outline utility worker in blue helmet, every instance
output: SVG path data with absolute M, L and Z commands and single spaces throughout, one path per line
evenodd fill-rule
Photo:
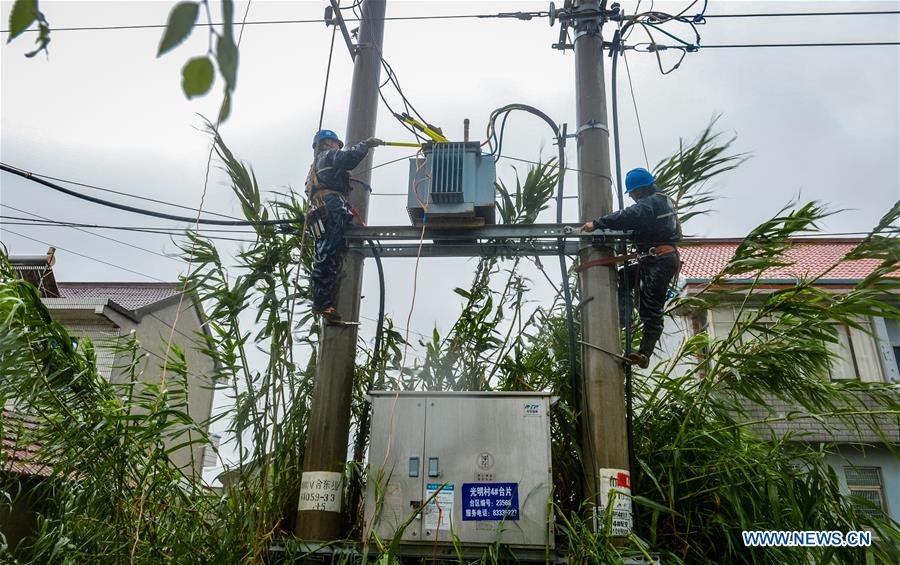
M 322 129 L 313 138 L 314 159 L 306 182 L 306 189 L 310 210 L 305 223 L 316 239 L 314 261 L 311 275 L 312 287 L 313 313 L 325 317 L 328 321 L 339 322 L 341 318 L 334 306 L 334 297 L 336 293 L 343 255 L 346 250 L 345 230 L 356 214 L 347 201 L 351 188 L 350 172 L 366 157 L 369 149 L 384 144 L 380 139 L 371 138 L 344 149 L 344 144 L 334 131 Z
M 640 318 L 643 326 L 643 334 L 639 350 L 628 354 L 628 361 L 646 369 L 663 330 L 663 313 L 669 287 L 679 271 L 681 262 L 676 245 L 683 237 L 674 202 L 656 187 L 653 175 L 644 168 L 635 168 L 626 174 L 626 193 L 636 202 L 629 207 L 585 223 L 582 231 L 590 232 L 596 229 L 609 229 L 633 232 L 637 253 L 637 262 L 628 264 L 619 271 L 619 297 L 620 317 L 623 323 L 625 319 L 625 288 L 626 277 L 636 299 Z

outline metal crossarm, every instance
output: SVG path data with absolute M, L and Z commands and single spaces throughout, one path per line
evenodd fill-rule
M 561 244 L 564 254 L 575 255 L 583 246 L 598 245 L 611 245 L 629 236 L 628 232 L 599 230 L 586 234 L 580 231 L 581 224 L 500 224 L 468 229 L 425 228 L 424 239 L 421 228 L 406 226 L 378 226 L 348 229 L 346 235 L 349 248 L 368 257 L 373 256 L 373 249 L 365 243 L 370 240 L 379 242 L 375 249 L 381 257 L 480 257 L 545 256 L 558 255 Z

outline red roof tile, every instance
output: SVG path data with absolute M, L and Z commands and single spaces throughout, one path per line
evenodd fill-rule
M 52 467 L 39 461 L 38 457 L 41 445 L 32 443 L 24 444 L 20 441 L 19 434 L 21 429 L 33 429 L 39 425 L 35 419 L 19 412 L 4 408 L 0 417 L 0 423 L 3 429 L 2 442 L 0 442 L 0 469 L 14 473 L 35 476 L 50 476 L 53 471 Z
M 879 264 L 879 260 L 867 259 L 841 262 L 833 270 L 827 270 L 838 262 L 860 242 L 856 239 L 850 240 L 796 241 L 784 256 L 792 265 L 766 270 L 760 278 L 770 280 L 791 280 L 801 278 L 821 277 L 830 280 L 845 280 L 850 281 L 862 279 L 871 273 Z M 680 247 L 683 264 L 681 276 L 688 279 L 708 280 L 720 272 L 733 256 L 740 242 L 709 241 L 696 244 L 688 243 Z
M 124 282 L 120 283 L 100 282 L 58 282 L 59 290 L 62 298 L 88 299 L 93 298 L 107 298 L 119 305 L 129 310 L 136 310 L 156 303 L 179 294 L 179 283 L 146 283 Z

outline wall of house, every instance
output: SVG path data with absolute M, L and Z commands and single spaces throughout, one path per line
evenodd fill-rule
M 849 466 L 868 467 L 875 467 L 880 469 L 886 510 L 893 520 L 900 522 L 900 461 L 889 451 L 883 447 L 873 447 L 867 448 L 863 451 L 849 446 L 839 447 L 836 453 L 827 456 L 826 461 L 836 472 L 839 479 L 842 491 L 846 494 L 848 490 L 845 472 L 845 467 Z
M 173 342 L 184 353 L 188 376 L 188 413 L 194 422 L 206 422 L 210 415 L 213 399 L 213 392 L 211 380 L 215 367 L 213 361 L 199 351 L 201 344 L 196 334 L 201 331 L 202 322 L 198 312 L 191 301 L 185 300 L 182 305 Z M 121 327 L 123 336 L 134 330 L 136 339 L 147 353 L 143 366 L 142 382 L 161 383 L 163 362 L 166 346 L 178 306 L 177 298 L 161 308 L 145 313 L 138 324 L 114 312 L 105 312 Z M 186 471 L 192 467 L 195 476 L 202 476 L 204 449 L 201 444 L 175 450 L 170 456 L 175 463 Z M 173 445 L 188 441 L 188 435 L 168 442 Z M 167 369 L 167 379 L 172 376 L 171 370 Z M 120 373 L 114 380 L 124 378 Z
M 112 353 L 108 347 L 103 347 L 104 339 L 120 336 L 126 339 L 133 330 L 145 354 L 139 369 L 139 378 L 142 382 L 159 383 L 161 379 L 165 345 L 170 334 L 178 304 L 176 298 L 157 310 L 144 313 L 139 323 L 108 307 L 102 309 L 102 315 L 89 310 L 52 310 L 52 316 L 64 325 L 73 337 L 90 337 L 95 346 L 99 373 L 115 384 L 129 382 L 128 372 L 122 369 L 130 364 L 130 355 L 126 352 Z M 201 320 L 197 310 L 190 301 L 184 301 L 173 343 L 184 352 L 188 373 L 188 413 L 195 422 L 205 422 L 210 416 L 213 399 L 210 377 L 214 369 L 214 363 L 198 350 L 199 346 L 196 335 L 201 329 Z M 178 449 L 169 456 L 177 465 L 187 471 L 192 467 L 194 476 L 202 476 L 204 450 L 202 445 Z M 182 444 L 189 439 L 185 436 L 168 441 L 170 445 Z
M 97 314 L 91 309 L 78 309 L 68 310 L 50 309 L 51 314 L 54 319 L 65 327 L 71 337 L 81 340 L 85 338 L 89 338 L 94 347 L 97 364 L 98 374 L 107 379 L 111 379 L 118 362 L 116 353 L 112 345 L 121 333 L 120 327 L 105 317 Z

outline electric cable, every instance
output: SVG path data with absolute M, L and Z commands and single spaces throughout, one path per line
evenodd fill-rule
M 826 12 L 791 12 L 769 13 L 723 14 L 704 14 L 703 19 L 714 18 L 754 18 L 777 17 L 808 17 L 831 16 L 857 16 L 880 15 L 895 15 L 900 14 L 900 10 L 883 10 L 879 11 L 848 11 Z
M 779 48 L 802 47 L 853 47 L 876 46 L 900 46 L 900 42 L 894 41 L 884 41 L 882 42 L 846 42 L 824 43 L 783 43 L 761 44 L 719 44 L 711 45 L 705 44 L 697 48 L 697 50 L 706 49 L 752 48 Z M 649 52 L 672 49 L 677 50 L 685 50 L 685 47 L 676 45 L 664 45 L 652 43 L 640 43 L 622 47 L 623 49 L 634 50 L 638 52 Z M 650 46 L 645 49 L 644 46 Z
M 506 121 L 511 113 L 517 110 L 529 113 L 543 120 L 551 129 L 557 141 L 558 149 L 557 209 L 556 214 L 557 223 L 562 224 L 564 190 L 565 150 L 565 138 L 561 136 L 558 125 L 544 112 L 532 106 L 521 104 L 508 104 L 492 112 L 488 122 L 488 129 L 486 135 L 486 142 L 492 146 L 497 143 L 492 152 L 497 160 L 501 154 L 503 134 L 505 127 Z M 570 401 L 575 412 L 580 404 L 576 351 L 574 320 L 572 309 L 571 291 L 568 281 L 568 270 L 565 260 L 564 243 L 561 238 L 558 242 L 558 255 L 562 280 L 563 295 L 566 305 L 567 328 L 569 347 L 569 382 L 572 396 Z M 499 115 L 503 115 L 499 136 L 495 135 L 495 123 Z
M 489 119 L 486 143 L 493 145 L 496 140 L 496 160 L 501 154 L 503 132 L 506 120 L 512 111 L 518 110 L 530 113 L 542 119 L 548 124 L 557 140 L 558 152 L 557 206 L 556 219 L 558 224 L 562 223 L 564 191 L 565 165 L 565 137 L 561 135 L 558 125 L 545 113 L 531 106 L 520 104 L 510 104 L 494 111 Z M 584 387 L 584 371 L 579 371 L 577 366 L 575 325 L 568 268 L 566 264 L 565 245 L 561 238 L 558 242 L 558 257 L 561 276 L 561 285 L 565 304 L 568 350 L 568 373 L 571 398 L 570 399 L 572 411 L 576 419 L 576 427 L 580 430 L 584 429 L 580 415 L 581 399 L 581 391 L 579 386 Z M 504 114 L 499 137 L 494 135 L 496 118 Z M 598 476 L 596 461 L 590 457 L 595 481 Z M 592 431 L 588 425 L 587 434 L 590 445 L 595 446 Z M 596 483 L 593 488 L 597 490 Z
M 35 172 L 30 172 L 33 176 L 73 185 L 97 190 L 113 194 L 160 204 L 194 212 L 199 211 L 195 208 L 154 198 L 132 194 L 127 192 L 105 188 L 90 184 L 65 179 Z M 235 219 L 239 219 L 237 217 L 210 211 L 203 211 L 203 213 L 224 218 Z
M 621 36 L 622 32 L 621 28 L 616 31 L 612 44 L 611 87 L 611 104 L 614 138 L 614 150 L 618 204 L 620 210 L 624 210 L 624 195 L 622 181 L 622 175 L 620 141 L 620 128 L 618 118 L 617 76 L 617 65 L 618 55 L 621 48 Z M 625 379 L 626 425 L 627 448 L 631 478 L 631 493 L 635 495 L 637 483 L 636 479 L 639 469 L 634 445 L 633 404 L 633 375 L 631 363 L 625 363 L 624 369 Z M 622 275 L 625 297 L 624 303 L 625 347 L 625 358 L 631 353 L 632 343 L 632 296 L 631 283 L 626 261 L 622 271 Z M 638 505 L 631 501 L 634 514 L 633 526 L 636 536 L 641 537 L 641 525 Z
M 180 318 L 182 305 L 189 286 L 195 255 L 192 248 L 188 257 L 186 270 L 183 279 L 182 291 L 179 295 L 178 302 L 166 344 L 160 380 L 161 388 L 165 390 L 167 382 L 167 372 L 171 348 Z M 223 110 L 230 99 L 229 89 L 226 89 L 215 124 L 212 130 L 214 137 L 209 149 L 202 191 L 196 217 L 194 221 L 194 227 L 198 229 L 207 193 L 213 154 L 216 148 L 216 142 L 220 141 L 219 128 L 224 116 Z M 238 51 L 241 45 L 246 22 L 253 0 L 248 0 L 241 22 L 235 47 Z M 131 550 L 131 558 L 133 562 L 139 539 L 140 526 L 138 526 L 135 535 L 135 540 Z M 256 412 L 256 407 L 252 406 L 254 413 Z M 207 3 L 207 13 L 209 13 L 209 8 Z M 193 453 L 191 459 L 193 465 Z M 250 391 L 252 395 L 252 385 Z
M 517 19 L 526 21 L 535 18 L 545 17 L 550 14 L 544 10 L 536 12 L 516 12 L 489 14 L 453 14 L 422 16 L 388 16 L 377 19 L 381 21 L 418 21 L 464 19 Z M 168 24 L 127 24 L 125 25 L 103 26 L 75 26 L 55 28 L 51 31 L 100 31 L 146 29 L 166 29 Z M 326 24 L 330 22 L 322 18 L 312 18 L 308 19 L 294 19 L 262 20 L 245 22 L 246 26 L 261 25 L 308 24 Z M 192 27 L 210 27 L 221 26 L 223 22 L 195 22 Z M 348 22 L 360 22 L 363 18 L 344 18 Z M 2 29 L 0 33 L 10 33 L 11 29 Z M 24 32 L 33 32 L 37 30 L 28 29 Z M 355 6 L 350 6 L 346 8 L 355 8 Z
M 718 18 L 759 18 L 782 17 L 832 17 L 855 16 L 894 15 L 900 14 L 900 10 L 873 10 L 867 11 L 799 12 L 708 14 L 702 15 L 703 19 Z M 527 21 L 534 18 L 546 17 L 548 12 L 522 12 L 487 14 L 454 14 L 423 16 L 398 16 L 384 17 L 382 21 L 418 21 L 464 19 L 517 19 Z M 165 29 L 168 24 L 126 24 L 107 26 L 75 26 L 54 28 L 52 32 L 81 31 L 101 31 L 151 29 Z M 248 26 L 261 25 L 321 24 L 328 23 L 323 17 L 314 19 L 288 19 L 249 21 L 244 24 Z M 221 26 L 222 22 L 206 23 L 200 22 L 192 25 L 196 27 L 208 27 Z M 360 18 L 346 18 L 345 21 L 361 22 Z M 1 29 L 0 33 L 10 33 L 11 29 Z M 36 32 L 29 29 L 24 32 Z
M 115 264 L 84 254 L 35 238 L 10 230 L 6 229 L 6 231 L 16 236 L 49 246 L 65 252 L 109 266 L 143 277 L 148 278 L 155 281 L 164 283 L 168 282 L 153 276 L 143 273 Z
M 149 227 L 124 226 L 82 223 L 48 219 L 43 220 L 0 214 L 0 220 L 14 220 L 4 222 L 0 225 L 17 225 L 37 227 L 50 227 L 118 230 L 158 235 L 175 236 L 183 235 L 188 231 L 183 228 Z M 712 238 L 686 237 L 681 240 L 680 245 L 689 247 L 725 243 L 740 243 L 744 238 Z M 208 232 L 216 233 L 255 234 L 255 231 L 248 231 L 221 229 L 201 229 L 195 233 L 198 233 L 209 239 L 247 243 L 254 243 L 255 240 L 204 235 Z M 867 236 L 870 232 L 814 232 L 806 234 L 802 234 L 792 239 L 824 239 L 851 236 Z M 15 210 L 19 209 L 0 203 L 0 205 Z M 564 199 L 574 198 L 565 195 Z M 23 213 L 31 213 L 24 210 Z
M 44 179 L 52 180 L 66 184 L 88 188 L 141 200 L 174 207 L 197 213 L 199 209 L 149 197 L 141 196 L 122 191 L 116 190 L 95 185 L 26 170 L 1 162 L 0 164 L 20 172 L 28 174 L 24 178 L 37 177 Z M 411 154 L 374 165 L 365 171 L 370 171 L 405 160 L 415 156 L 415 154 Z M 219 217 L 237 220 L 241 218 L 230 215 L 203 210 L 202 213 Z M 398 194 L 402 193 L 373 193 L 373 196 L 385 196 Z
M 363 408 L 354 443 L 353 460 L 362 462 L 363 458 L 363 452 L 365 448 L 365 440 L 369 433 L 369 415 L 371 404 L 366 395 L 374 386 L 374 377 L 379 368 L 383 334 L 383 328 L 385 317 L 385 282 L 383 266 L 378 248 L 373 240 L 367 240 L 376 264 L 379 284 L 379 311 L 374 342 L 374 348 L 370 366 L 370 371 L 364 395 Z M 351 512 L 355 513 L 358 506 L 360 493 L 357 487 L 353 487 L 350 493 L 350 506 Z
M 625 64 L 629 87 L 639 133 L 646 167 L 649 171 L 650 168 L 644 134 L 636 100 L 631 74 L 626 55 L 623 51 L 622 57 Z
M 171 237 L 185 235 L 188 230 L 174 231 L 170 231 L 150 229 L 137 229 L 125 226 L 109 226 L 93 224 L 85 224 L 54 221 L 43 221 L 25 218 L 17 218 L 0 215 L 0 219 L 6 220 L 11 218 L 16 221 L 4 221 L 1 225 L 16 225 L 36 227 L 56 227 L 73 229 L 77 229 L 86 233 L 92 233 L 85 230 L 94 229 L 105 229 L 157 235 L 165 235 Z M 238 242 L 245 243 L 253 243 L 253 240 L 220 236 L 212 236 L 203 234 L 204 238 L 213 240 Z M 113 241 L 120 243 L 117 239 Z
M 120 239 L 116 239 L 100 234 L 92 232 L 77 226 L 64 226 L 69 228 L 74 229 L 83 233 L 106 240 L 138 250 L 158 256 L 173 261 L 183 264 L 183 260 L 178 258 L 145 248 Z M 31 212 L 27 212 L 23 211 L 23 213 L 29 214 L 41 220 L 48 220 L 47 218 Z M 5 225 L 9 223 L 8 222 L 3 224 Z
M 153 217 L 181 222 L 212 225 L 233 226 L 273 225 L 296 224 L 299 220 L 265 220 L 257 222 L 251 222 L 244 220 L 218 220 L 199 217 L 202 212 L 202 208 L 198 209 L 198 218 L 180 216 L 139 208 L 102 199 L 75 191 L 37 177 L 28 172 L 0 163 L 0 171 L 4 171 L 21 177 L 76 198 L 120 210 Z
M 41 240 L 4 228 L 3 229 L 9 233 L 47 246 L 52 246 L 61 251 L 64 251 L 80 257 L 89 259 L 139 276 L 160 282 L 169 282 L 145 273 L 127 268 L 122 266 L 98 259 L 94 257 Z M 420 332 L 408 327 L 396 326 L 398 329 L 405 330 L 409 334 L 413 334 L 425 339 L 430 339 L 430 335 Z M 379 319 L 360 315 L 360 318 L 375 322 Z

